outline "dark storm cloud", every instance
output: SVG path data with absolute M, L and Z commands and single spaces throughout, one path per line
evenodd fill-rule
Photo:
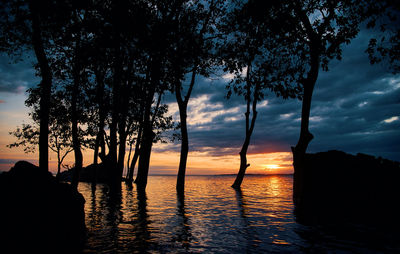
M 39 82 L 37 77 L 35 77 L 35 71 L 32 67 L 31 63 L 32 59 L 27 57 L 24 61 L 20 61 L 16 63 L 6 55 L 0 53 L 0 92 L 23 93 L 28 88 L 34 86 Z
M 309 151 L 314 152 L 336 149 L 351 153 L 361 152 L 396 160 L 400 160 L 400 75 L 392 75 L 384 65 L 371 66 L 367 56 L 364 52 L 368 44 L 368 34 L 363 33 L 344 49 L 342 61 L 333 60 L 328 72 L 321 72 L 313 96 L 310 123 L 310 129 L 315 138 L 310 144 Z M 200 78 L 194 90 L 193 99 L 206 94 L 208 98 L 208 105 L 195 105 L 188 112 L 189 117 L 198 106 L 203 113 L 215 111 L 214 105 L 220 105 L 220 115 L 210 114 L 212 121 L 189 126 L 190 145 L 191 151 L 205 151 L 211 155 L 234 154 L 238 153 L 243 142 L 245 125 L 244 118 L 245 106 L 243 98 L 234 95 L 229 101 L 225 99 L 226 92 L 225 88 L 227 81 L 223 79 L 209 80 Z M 299 134 L 300 124 L 301 102 L 296 100 L 283 100 L 267 94 L 268 105 L 258 106 L 258 116 L 249 153 L 256 153 L 282 151 L 290 152 L 290 147 L 296 144 Z M 174 147 L 179 149 L 179 142 Z M 228 111 L 234 108 L 238 111 Z

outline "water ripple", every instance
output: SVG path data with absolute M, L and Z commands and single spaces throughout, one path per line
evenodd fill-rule
M 106 185 L 98 185 L 96 193 L 92 193 L 90 184 L 80 183 L 79 190 L 85 197 L 86 224 L 89 232 L 87 245 L 83 253 L 226 253 L 294 253 L 303 252 L 324 253 L 339 250 L 343 253 L 354 247 L 364 253 L 366 249 L 353 242 L 333 241 L 327 236 L 322 236 L 318 230 L 306 227 L 296 223 L 293 214 L 292 189 L 293 176 L 246 176 L 241 190 L 237 191 L 229 187 L 235 179 L 231 176 L 188 176 L 186 182 L 186 192 L 184 196 L 177 195 L 175 189 L 176 178 L 171 176 L 150 176 L 146 194 L 140 195 L 135 191 L 135 186 L 131 189 L 123 183 L 120 195 L 110 195 Z M 320 241 L 316 244 L 315 239 L 316 235 Z

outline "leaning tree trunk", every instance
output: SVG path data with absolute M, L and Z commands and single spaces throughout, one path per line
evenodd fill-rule
M 185 180 L 187 161 L 189 149 L 189 142 L 187 126 L 187 108 L 188 104 L 195 82 L 195 78 L 197 73 L 197 69 L 195 68 L 192 73 L 191 81 L 186 95 L 182 100 L 181 88 L 182 90 L 182 83 L 177 83 L 175 87 L 175 91 L 176 99 L 178 104 L 180 117 L 181 142 L 180 160 L 179 165 L 176 188 L 178 193 L 184 193 Z
M 47 57 L 44 48 L 44 43 L 42 39 L 42 33 L 40 21 L 40 17 L 38 13 L 38 5 L 37 1 L 31 0 L 29 3 L 29 8 L 31 13 L 32 29 L 32 42 L 35 54 L 37 59 L 41 74 L 42 80 L 40 84 L 40 107 L 39 116 L 40 120 L 39 151 L 39 167 L 44 170 L 48 171 L 48 162 L 49 158 L 48 151 L 49 120 L 50 108 L 51 91 L 52 81 L 52 76 Z
M 250 79 L 251 67 L 251 63 L 248 66 L 246 77 L 247 94 L 246 98 L 247 104 L 247 109 L 245 115 L 246 127 L 245 136 L 245 140 L 243 144 L 242 148 L 240 152 L 240 166 L 239 171 L 235 180 L 231 187 L 236 188 L 234 189 L 239 189 L 244 178 L 245 173 L 250 164 L 247 164 L 247 152 L 250 141 L 251 136 L 253 132 L 257 115 L 256 107 L 257 105 L 258 96 L 260 85 L 256 84 L 254 91 L 253 97 L 252 110 L 252 118 L 250 122 L 251 92 L 251 84 Z
M 254 130 L 254 127 L 257 115 L 256 106 L 256 102 L 253 102 L 253 114 L 250 126 L 248 125 L 250 112 L 248 110 L 246 113 L 246 120 L 247 124 L 245 140 L 242 146 L 242 148 L 239 154 L 240 154 L 240 166 L 239 171 L 232 187 L 236 189 L 239 189 L 243 181 L 246 170 L 246 169 L 251 165 L 247 163 L 247 154 L 248 148 L 253 130 Z
M 239 154 L 240 154 L 240 166 L 239 171 L 236 178 L 234 184 L 231 186 L 236 189 L 240 189 L 241 184 L 244 178 L 244 177 L 246 170 L 250 165 L 251 164 L 247 164 L 247 152 L 250 140 L 250 135 L 246 134 L 246 136 L 245 141 Z

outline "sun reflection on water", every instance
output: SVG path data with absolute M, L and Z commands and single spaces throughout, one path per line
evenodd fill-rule
M 79 189 L 87 201 L 85 205 L 86 219 L 89 235 L 87 247 L 84 253 L 107 252 L 212 252 L 226 253 L 251 251 L 259 252 L 269 251 L 284 245 L 287 251 L 294 249 L 292 242 L 300 241 L 292 229 L 296 227 L 292 214 L 293 206 L 291 200 L 292 176 L 246 176 L 242 189 L 237 191 L 229 187 L 235 179 L 231 176 L 187 176 L 185 195 L 177 195 L 175 189 L 175 177 L 169 176 L 150 176 L 147 192 L 143 195 L 138 195 L 134 187 L 130 188 L 123 184 L 120 194 L 110 196 L 108 188 L 104 185 L 99 185 L 95 194 L 92 192 L 89 184 L 81 183 Z

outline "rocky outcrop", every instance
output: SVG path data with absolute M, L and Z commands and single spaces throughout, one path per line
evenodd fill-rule
M 302 202 L 296 204 L 296 214 L 299 221 L 307 223 L 359 223 L 396 229 L 400 224 L 399 213 L 400 215 L 400 206 L 398 205 L 400 200 L 400 163 L 363 154 L 352 155 L 339 151 L 331 151 L 306 155 L 306 165 L 304 173 L 302 193 L 295 193 L 301 197 Z
M 106 168 L 103 163 L 101 163 L 97 165 L 92 164 L 82 168 L 79 181 L 82 182 L 92 182 L 95 176 L 96 182 L 101 183 L 107 183 L 108 181 L 108 177 Z M 59 176 L 60 181 L 63 181 L 70 182 L 72 178 L 74 168 L 69 169 L 71 170 L 61 172 Z
M 85 222 L 84 205 L 85 201 L 82 195 L 65 183 L 59 183 L 50 173 L 39 168 L 30 163 L 23 161 L 19 161 L 7 172 L 0 174 L 0 214 L 2 243 L 0 247 L 0 253 L 76 253 L 83 247 L 86 231 Z

